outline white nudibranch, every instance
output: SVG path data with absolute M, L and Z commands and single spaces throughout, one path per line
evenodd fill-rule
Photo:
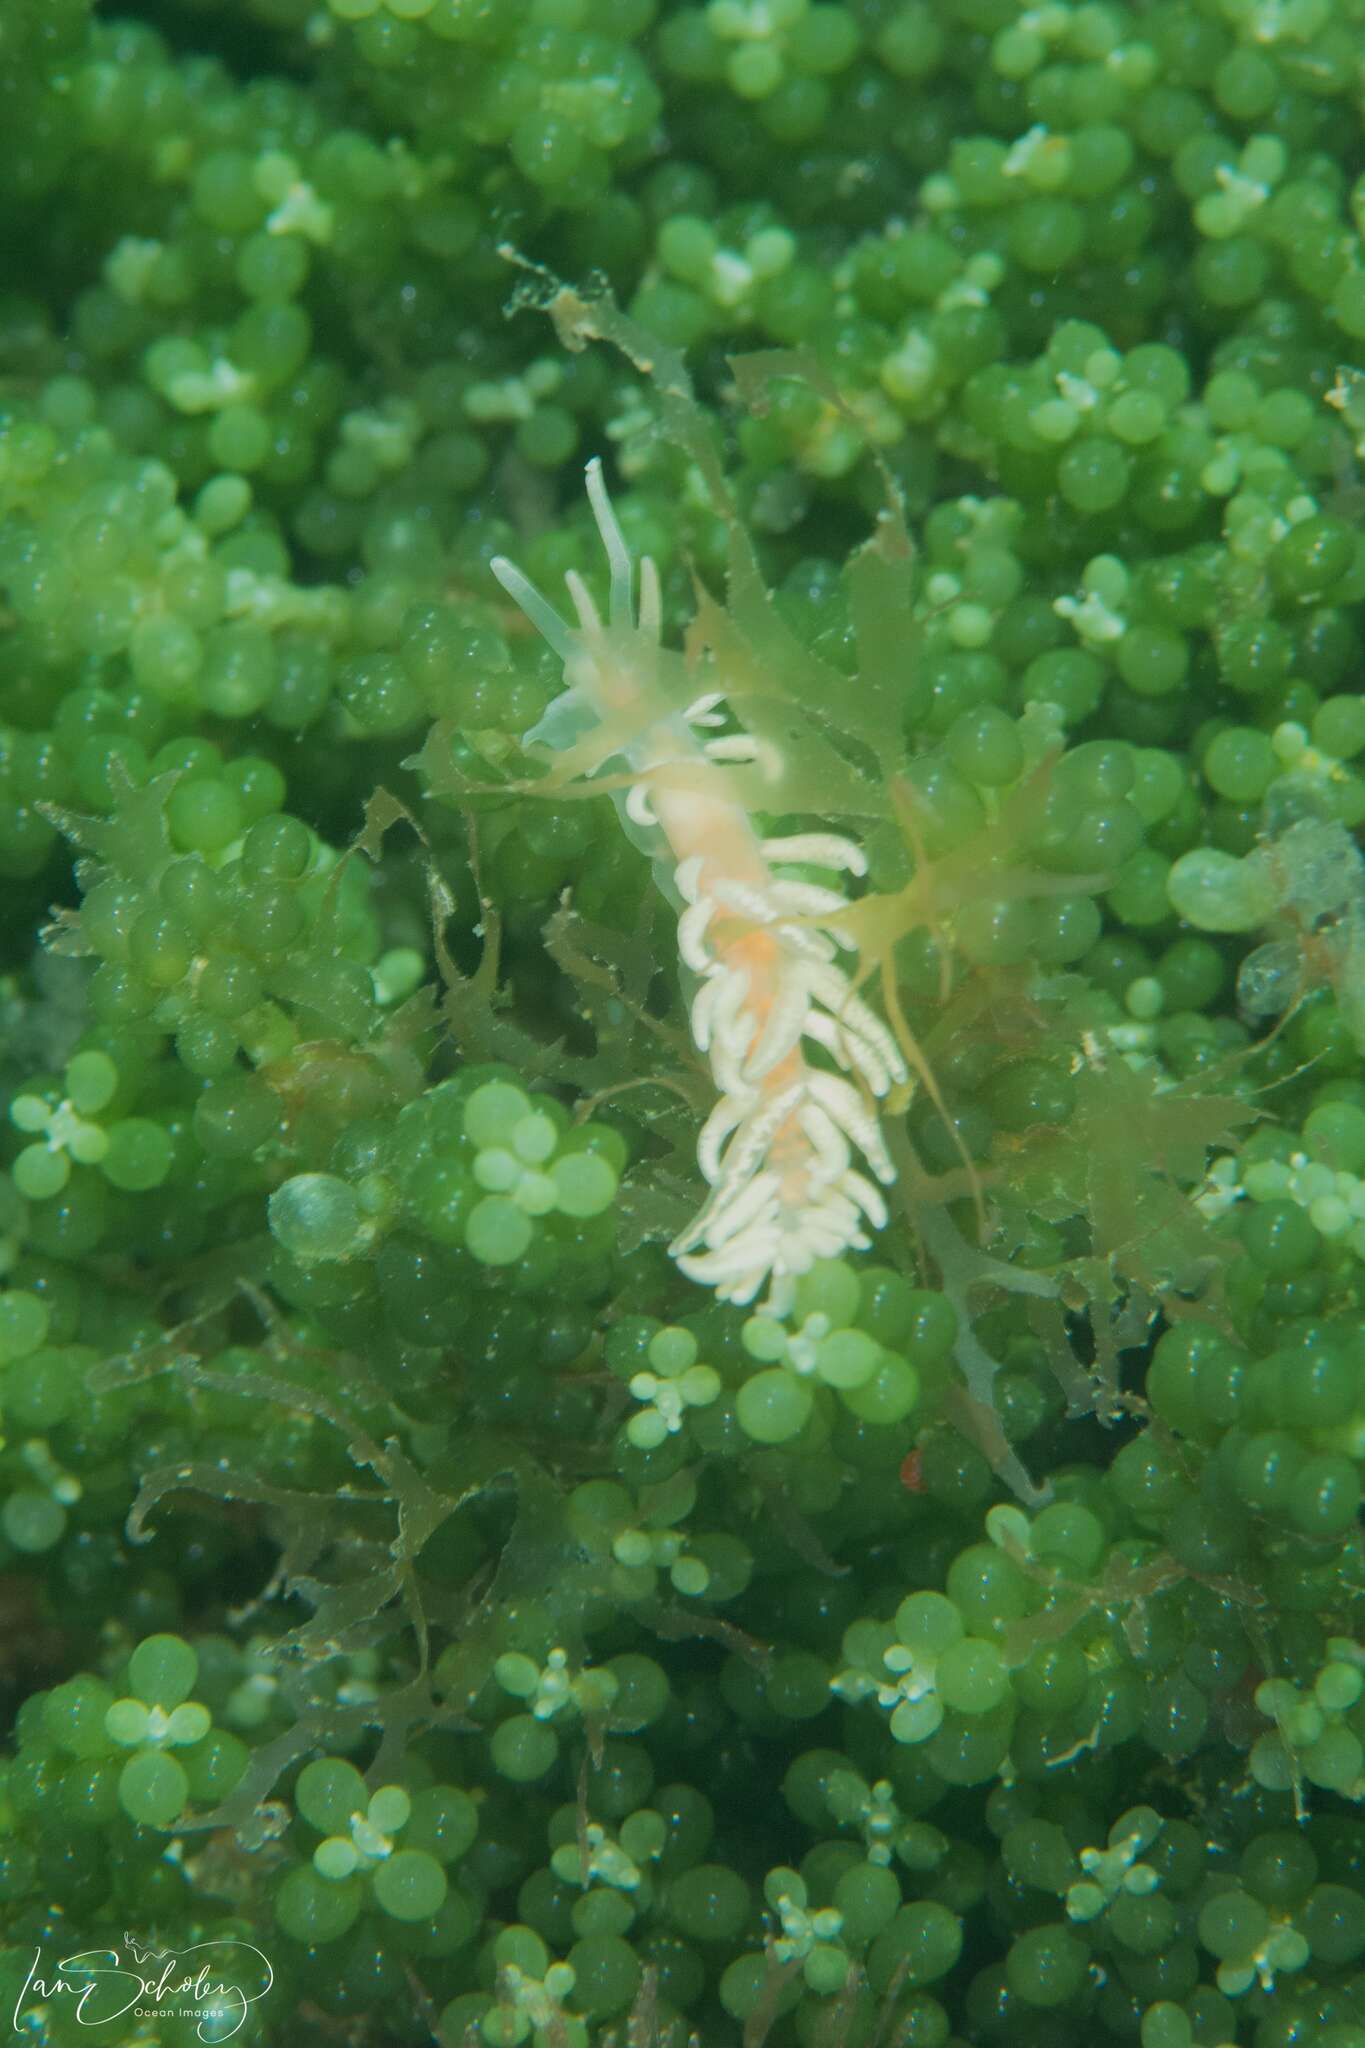
M 761 840 L 724 764 L 754 758 L 756 742 L 742 733 L 707 740 L 699 729 L 715 728 L 724 691 L 710 691 L 680 710 L 659 684 L 661 623 L 659 579 L 651 559 L 640 561 L 637 616 L 633 563 L 596 459 L 587 466 L 587 491 L 609 566 L 609 611 L 605 624 L 580 576 L 566 575 L 578 626 L 570 627 L 509 560 L 497 556 L 489 565 L 504 589 L 562 659 L 575 708 L 622 727 L 620 754 L 638 774 L 624 805 L 628 818 L 657 827 L 668 847 L 673 888 L 683 906 L 677 927 L 680 958 L 698 981 L 690 1012 L 694 1042 L 709 1059 L 719 1098 L 698 1136 L 698 1163 L 711 1189 L 701 1210 L 670 1248 L 681 1270 L 728 1301 L 747 1303 L 767 1284 L 769 1313 L 788 1313 L 796 1279 L 816 1261 L 866 1246 L 888 1217 L 880 1186 L 895 1178 L 874 1103 L 908 1075 L 897 1038 L 856 991 L 837 954 L 851 945 L 838 921 L 849 905 L 837 889 L 782 876 L 782 866 L 807 863 L 857 876 L 866 872 L 866 858 L 852 839 L 826 831 Z M 839 1073 L 807 1057 L 813 1046 L 830 1057 Z

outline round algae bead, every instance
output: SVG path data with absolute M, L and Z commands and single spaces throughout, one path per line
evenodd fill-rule
M 1065 2003 L 1084 1986 L 1090 1963 L 1089 1949 L 1065 1925 L 1052 1924 L 1031 1929 L 1015 1941 L 1006 1960 L 1006 1978 L 1010 1987 L 1024 2004 L 1048 2009 Z
M 79 1675 L 47 1693 L 44 1703 L 43 1719 L 46 1732 L 64 1749 L 76 1757 L 92 1758 L 108 1756 L 112 1745 L 105 1728 L 105 1716 L 113 1701 L 113 1692 L 103 1681 L 84 1675 Z
M 828 1317 L 831 1328 L 844 1329 L 853 1323 L 857 1313 L 861 1289 L 858 1275 L 852 1267 L 842 1260 L 822 1259 L 816 1261 L 796 1282 L 794 1312 L 798 1321 L 817 1313 Z
M 843 1918 L 843 1932 L 846 1938 L 859 1942 L 872 1939 L 888 1925 L 901 1906 L 900 1882 L 892 1870 L 868 1862 L 852 1865 L 834 1885 L 833 1903 Z
M 1289 1496 L 1289 1515 L 1292 1522 L 1304 1535 L 1322 1540 L 1341 1537 L 1352 1525 L 1358 1513 L 1361 1500 L 1361 1484 L 1353 1460 L 1341 1455 L 1323 1455 L 1307 1461 L 1297 1476 Z
M 1271 1908 L 1296 1905 L 1313 1886 L 1318 1870 L 1318 1859 L 1309 1843 L 1289 1830 L 1277 1830 L 1256 1836 L 1241 1855 L 1239 1872 L 1243 1884 L 1249 1892 Z
M 1253 930 L 1269 921 L 1276 909 L 1276 890 L 1267 866 L 1253 857 L 1243 860 L 1214 848 L 1198 848 L 1178 858 L 1167 876 L 1167 891 L 1172 908 L 1189 923 L 1204 931 L 1240 932 Z
M 1303 1133 L 1306 1145 L 1314 1157 L 1322 1160 L 1333 1169 L 1358 1175 L 1365 1169 L 1365 1110 L 1348 1101 L 1328 1101 L 1314 1108 L 1304 1122 Z M 5 1355 L 3 1325 L 0 1321 L 0 1359 Z M 0 1298 L 0 1311 L 4 1311 L 4 1301 L 10 1298 Z
M 948 1646 L 939 1662 L 936 1677 L 937 1690 L 946 1706 L 971 1715 L 988 1713 L 1003 1701 L 1009 1691 L 1009 1682 L 1000 1653 L 995 1644 L 979 1639 L 967 1638 Z
M 859 1329 L 836 1329 L 818 1342 L 815 1354 L 816 1372 L 827 1385 L 846 1390 L 865 1386 L 877 1372 L 884 1353 L 875 1340 Z
M 474 1841 L 478 1828 L 478 1811 L 472 1798 L 464 1790 L 448 1785 L 436 1785 L 419 1792 L 413 1797 L 411 1815 L 404 1833 L 405 1847 L 424 1850 L 443 1864 L 453 1863 L 462 1857 Z
M 1016 779 L 1025 765 L 1023 744 L 1015 721 L 996 705 L 988 704 L 959 714 L 946 736 L 947 752 L 955 767 L 971 782 L 984 787 L 1003 787 Z
M 851 1412 L 865 1422 L 886 1426 L 900 1421 L 912 1411 L 918 1402 L 920 1389 L 919 1374 L 906 1359 L 891 1351 L 881 1351 L 874 1372 L 866 1378 L 853 1384 L 840 1383 L 843 1402 Z
M 11 1289 L 0 1295 L 0 1367 L 28 1356 L 42 1345 L 48 1333 L 50 1317 L 48 1306 L 38 1295 L 23 1289 Z
M 952 1601 L 931 1589 L 908 1594 L 896 1610 L 895 1623 L 897 1640 L 918 1655 L 937 1656 L 964 1636 L 962 1617 Z
M 161 1634 L 144 1639 L 130 1655 L 128 1670 L 129 1683 L 136 1697 L 150 1704 L 171 1710 L 189 1698 L 198 1673 L 198 1656 L 193 1647 L 181 1638 L 170 1634 Z
M 554 1161 L 550 1169 L 550 1177 L 554 1183 L 559 1211 L 569 1216 L 586 1219 L 603 1213 L 614 1200 L 618 1186 L 617 1175 L 607 1160 L 590 1151 L 583 1150 L 566 1153 Z
M 1219 1893 L 1209 1900 L 1200 1911 L 1197 1926 L 1199 1942 L 1213 1955 L 1221 1960 L 1234 1959 L 1254 1951 L 1264 1939 L 1269 1928 L 1269 1914 L 1261 1901 L 1244 1892 L 1235 1889 Z
M 736 1414 L 743 1433 L 756 1443 L 777 1444 L 789 1441 L 800 1433 L 811 1413 L 813 1397 L 809 1388 L 779 1366 L 756 1374 L 745 1382 L 736 1395 Z
M 34 1144 L 24 1148 L 17 1156 L 11 1169 L 13 1182 L 20 1195 L 30 1202 L 44 1201 L 61 1192 L 70 1178 L 70 1165 L 64 1152 L 49 1149 L 46 1144 Z
M 429 1920 L 445 1901 L 448 1885 L 444 1870 L 434 1856 L 422 1850 L 404 1848 L 379 1864 L 373 1873 L 372 1886 L 376 1903 L 385 1914 L 398 1921 L 415 1922 Z
M 957 1962 L 963 1942 L 962 1924 L 955 1913 L 935 1900 L 911 1903 L 902 1907 L 874 1942 L 868 1958 L 868 1976 L 874 1990 L 881 1994 L 894 1980 L 897 1990 L 922 1987 L 945 1975 Z
M 716 1863 L 701 1863 L 677 1878 L 668 1890 L 667 1911 L 674 1925 L 687 1939 L 711 1942 L 733 1941 L 739 1936 L 750 1911 L 750 1890 L 744 1879 L 729 1867 Z
M 1079 441 L 1067 449 L 1058 466 L 1058 489 L 1069 504 L 1082 514 L 1092 514 L 1111 509 L 1121 501 L 1128 487 L 1130 472 L 1130 463 L 1116 442 L 1096 436 Z
M 640 1981 L 642 1966 L 631 1945 L 620 1933 L 605 1930 L 591 1933 L 574 1944 L 569 1953 L 567 1966 L 573 1970 L 573 2000 L 589 2017 L 598 2018 L 622 2012 L 631 2004 Z M 585 2029 L 581 2039 L 588 2040 Z
M 0 1530 L 15 1550 L 25 1554 L 36 1555 L 53 1548 L 65 1532 L 67 1517 L 63 1506 L 48 1494 L 32 1488 L 18 1488 L 11 1494 L 0 1511 Z
M 109 1129 L 107 1146 L 100 1163 L 104 1175 L 115 1187 L 128 1192 L 146 1191 L 161 1186 L 170 1171 L 173 1155 L 173 1141 L 164 1126 L 150 1118 L 130 1117 L 118 1121 Z
M 305 1766 L 296 1784 L 294 1798 L 297 1809 L 312 1826 L 324 1833 L 348 1830 L 353 1814 L 365 1811 L 367 1798 L 363 1778 L 353 1765 L 336 1758 L 319 1758 Z
M 281 1928 L 294 1940 L 311 1947 L 335 1941 L 353 1925 L 363 1901 L 364 1889 L 360 1880 L 330 1881 L 321 1877 L 308 1865 L 291 1871 L 282 1884 L 275 1900 L 275 1914 Z
M 485 1083 L 471 1094 L 465 1104 L 464 1115 L 465 1131 L 472 1142 L 479 1147 L 510 1146 L 520 1123 L 531 1114 L 532 1104 L 522 1090 L 506 1082 L 496 1080 Z
M 558 1739 L 553 1729 L 528 1714 L 518 1714 L 501 1723 L 493 1732 L 490 1742 L 491 1759 L 498 1774 L 514 1783 L 531 1783 L 543 1777 L 556 1761 L 559 1748 Z
M 173 841 L 180 848 L 191 852 L 218 853 L 239 834 L 243 822 L 242 809 L 236 792 L 226 781 L 215 778 L 181 781 L 167 799 L 166 816 Z
M 504 1195 L 490 1195 L 473 1208 L 465 1225 L 464 1241 L 469 1252 L 480 1264 L 489 1266 L 510 1265 L 521 1259 L 530 1246 L 534 1232 L 531 1221 L 524 1208 Z
M 364 1219 L 355 1193 L 348 1183 L 330 1174 L 314 1173 L 293 1176 L 272 1193 L 267 1207 L 270 1230 L 285 1251 L 303 1263 L 346 1259 L 360 1246 L 364 1236 Z
M 1214 739 L 1205 753 L 1203 767 L 1206 781 L 1217 794 L 1233 803 L 1258 802 L 1280 770 L 1281 764 L 1268 736 L 1254 728 L 1232 726 L 1225 729 Z
M 65 1069 L 66 1092 L 74 1108 L 84 1116 L 96 1115 L 110 1104 L 117 1090 L 119 1078 L 116 1066 L 107 1053 L 93 1049 L 75 1054 Z
M 118 1801 L 132 1820 L 147 1826 L 166 1826 L 183 1811 L 188 1798 L 189 1786 L 184 1770 L 175 1759 L 154 1750 L 144 1750 L 133 1756 L 124 1766 L 119 1778 Z

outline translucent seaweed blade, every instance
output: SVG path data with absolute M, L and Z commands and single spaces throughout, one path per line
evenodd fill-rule
M 858 659 L 858 711 L 862 728 L 896 729 L 902 715 L 907 678 L 914 661 L 920 634 L 914 615 L 913 545 L 900 517 L 884 513 L 872 538 L 850 557 L 845 574 Z

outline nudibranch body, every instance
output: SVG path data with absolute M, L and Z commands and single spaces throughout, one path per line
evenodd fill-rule
M 875 1103 L 908 1075 L 894 1035 L 855 989 L 837 956 L 849 944 L 838 924 L 849 903 L 838 889 L 782 874 L 784 866 L 807 864 L 859 877 L 866 859 L 853 839 L 826 831 L 763 840 L 725 765 L 755 758 L 756 743 L 743 733 L 714 736 L 724 691 L 710 691 L 679 712 L 658 685 L 661 613 L 658 573 L 649 557 L 640 562 L 637 614 L 634 565 L 596 460 L 587 469 L 588 494 L 610 568 L 610 598 L 605 624 L 581 577 L 566 577 L 578 625 L 570 627 L 508 559 L 498 556 L 490 566 L 505 590 L 561 656 L 575 709 L 621 725 L 623 758 L 637 775 L 625 803 L 636 825 L 656 827 L 666 845 L 673 891 L 683 905 L 677 926 L 680 957 L 696 978 L 690 1023 L 695 1044 L 708 1057 L 719 1096 L 698 1137 L 697 1160 L 711 1191 L 699 1212 L 670 1248 L 681 1270 L 728 1301 L 748 1303 L 767 1285 L 769 1312 L 787 1312 L 797 1278 L 815 1262 L 869 1244 L 868 1230 L 888 1220 L 881 1187 L 895 1179 Z M 808 1056 L 815 1047 L 830 1056 L 837 1070 Z

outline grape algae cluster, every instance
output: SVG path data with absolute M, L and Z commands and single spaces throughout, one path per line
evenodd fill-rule
M 0 2011 L 43 2048 L 326 2048 L 1365 2048 L 1365 825 L 1363 0 L 4 0 L 0 21 L 0 728 Z M 805 1176 L 859 1208 L 851 1227 L 774 1252 L 765 1201 L 794 1144 Z

